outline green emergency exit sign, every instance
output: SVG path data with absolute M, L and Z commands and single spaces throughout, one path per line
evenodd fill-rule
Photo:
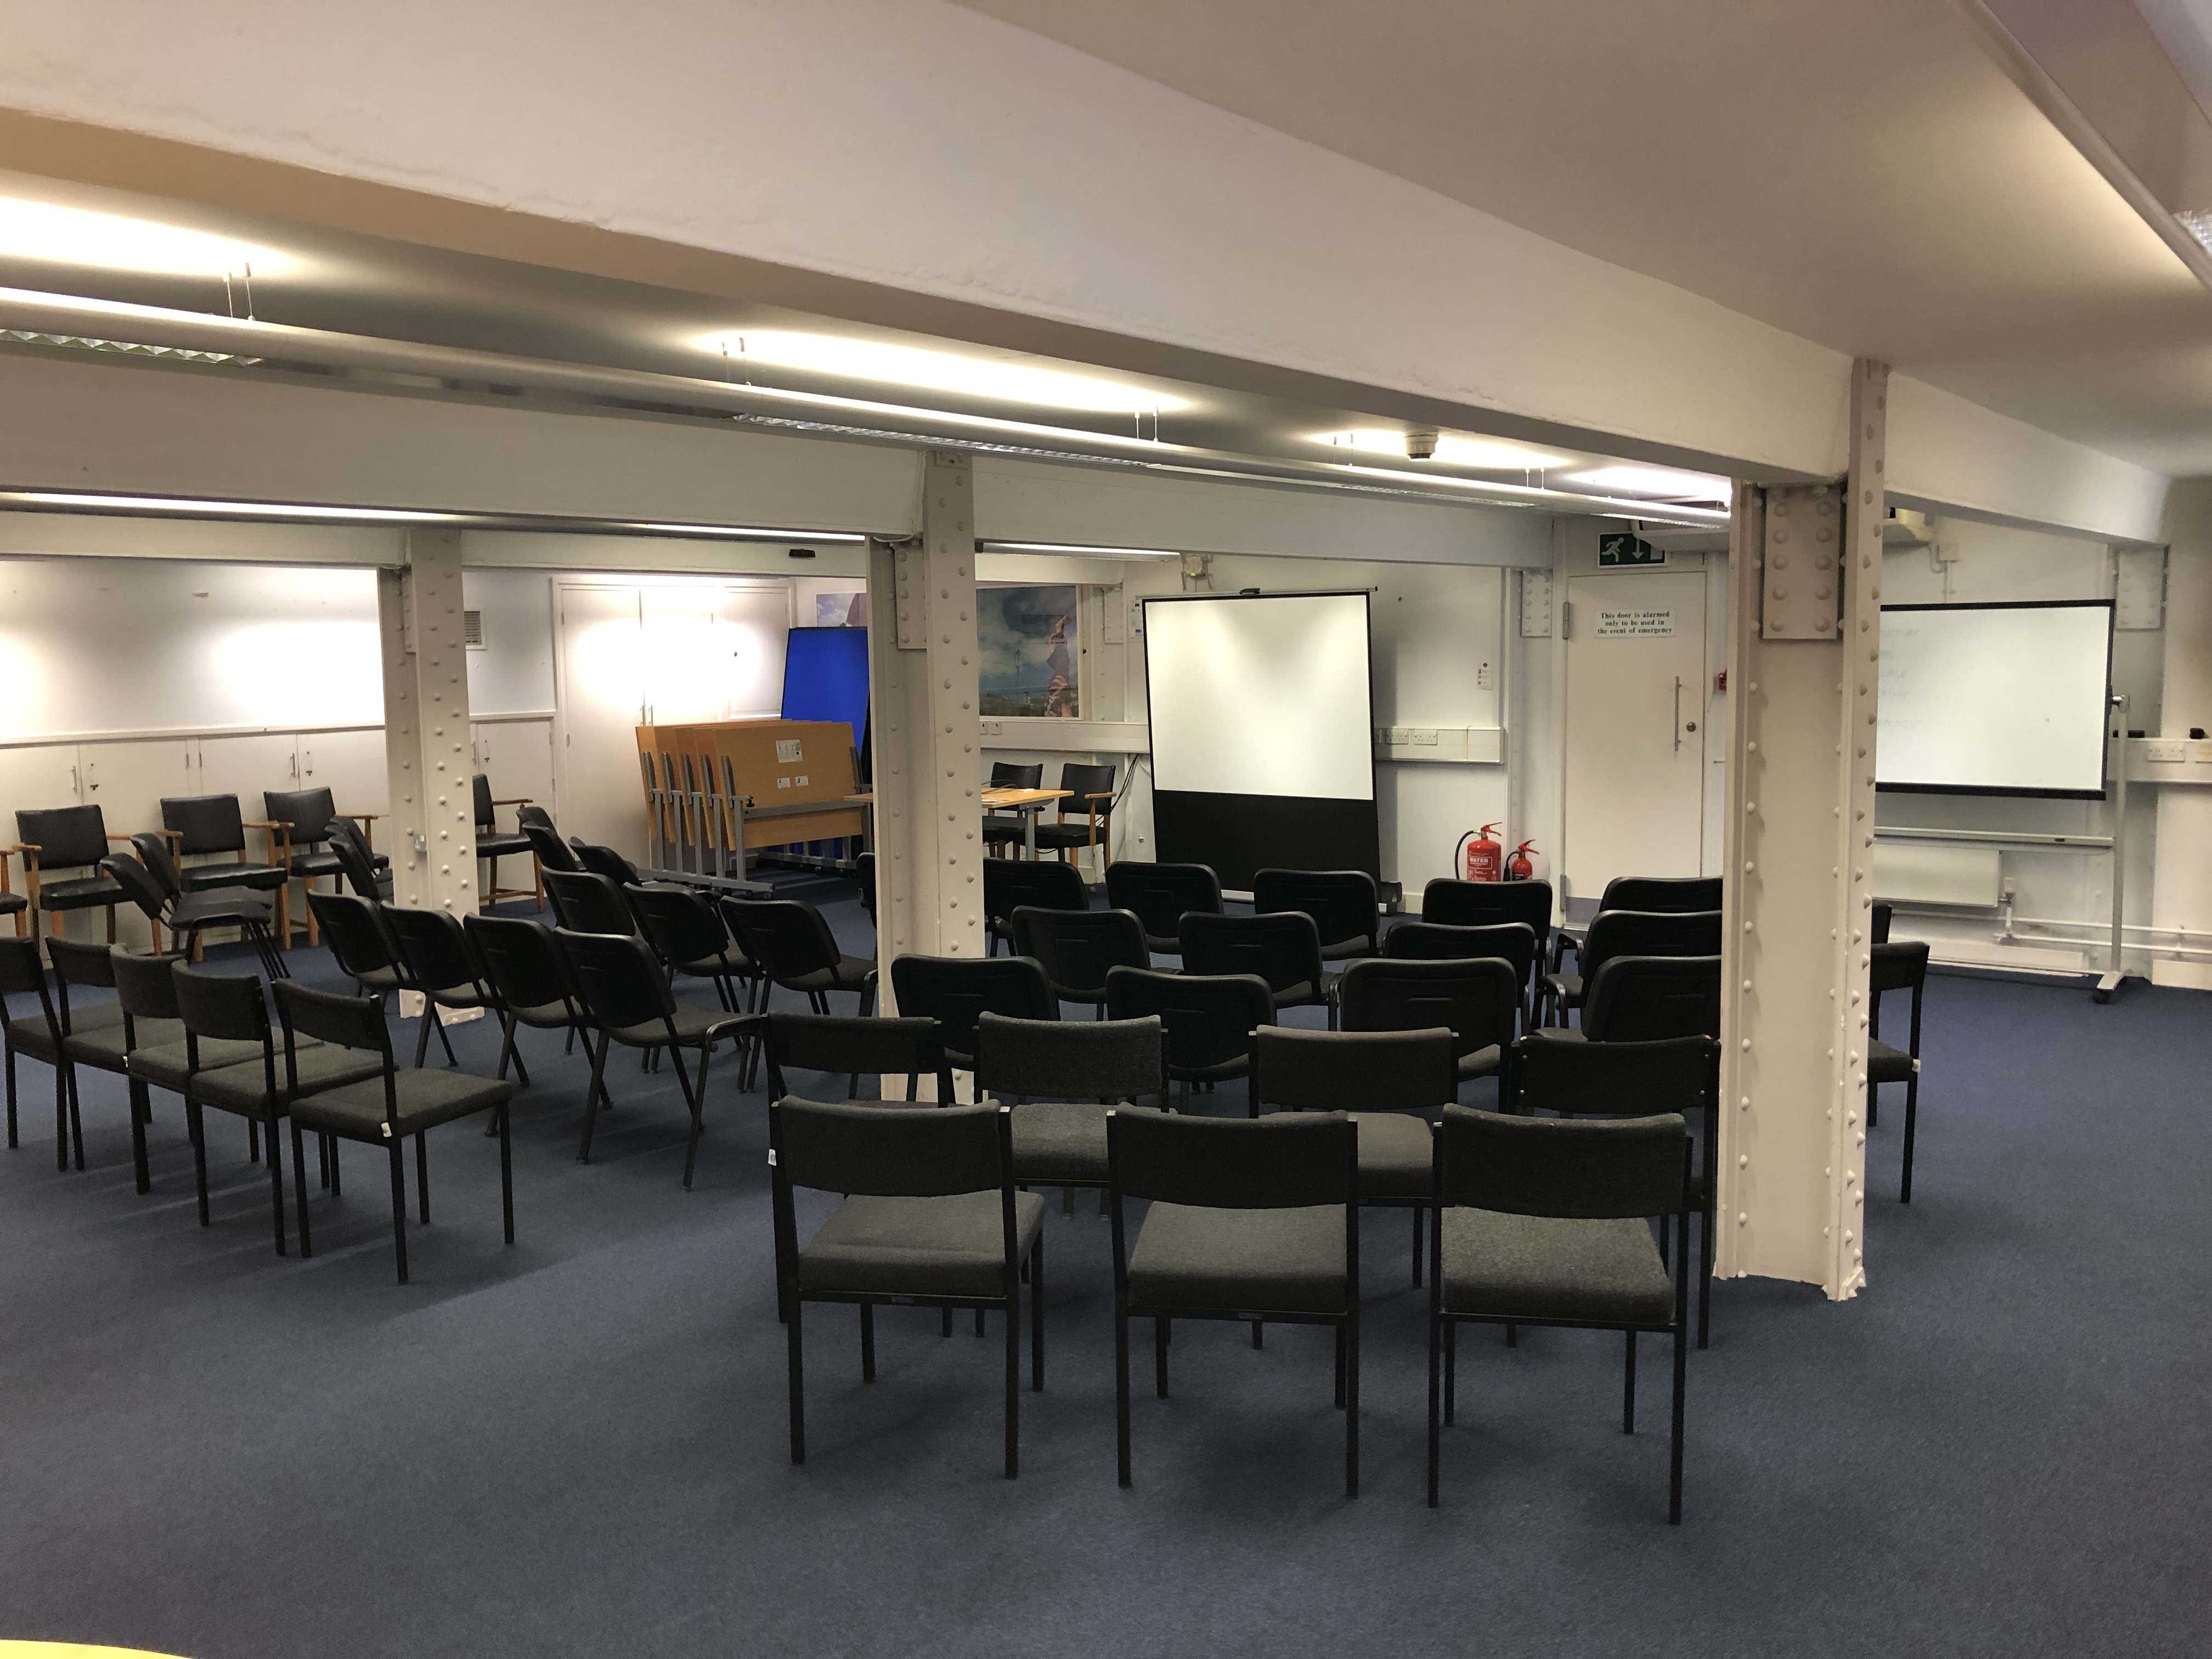
M 1598 562 L 1601 568 L 1664 565 L 1667 555 L 1630 532 L 1601 534 Z

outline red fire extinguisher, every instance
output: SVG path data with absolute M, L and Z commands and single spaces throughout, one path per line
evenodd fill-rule
M 1515 850 L 1506 862 L 1504 879 L 1509 882 L 1530 880 L 1533 877 L 1533 864 L 1528 855 L 1534 842 L 1523 841 Z
M 1497 825 L 1486 823 L 1480 830 L 1462 837 L 1461 844 L 1465 849 L 1465 879 L 1473 882 L 1496 882 L 1500 879 L 1503 853 L 1501 844 L 1491 836 Z

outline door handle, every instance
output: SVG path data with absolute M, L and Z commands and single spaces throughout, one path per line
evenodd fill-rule
M 1678 753 L 1682 745 L 1682 731 L 1680 705 L 1682 681 L 1678 675 L 1674 681 L 1674 749 Z

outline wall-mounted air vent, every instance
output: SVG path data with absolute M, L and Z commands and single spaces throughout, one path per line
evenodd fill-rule
M 482 611 L 478 609 L 464 609 L 463 615 L 465 644 L 467 648 L 482 649 L 485 647 Z

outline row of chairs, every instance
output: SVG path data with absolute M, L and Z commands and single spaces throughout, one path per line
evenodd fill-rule
M 1052 823 L 1037 822 L 1032 830 L 1027 825 L 1028 808 L 1007 812 L 987 811 L 982 817 L 981 833 L 986 853 L 1012 858 L 1033 839 L 1038 855 L 1056 852 L 1060 866 L 1073 869 L 1071 860 L 1085 849 L 1098 849 L 1107 869 L 1112 866 L 1111 830 L 1117 768 L 1110 763 L 1068 763 L 1062 764 L 1059 788 L 1066 793 Z M 988 787 L 994 789 L 1042 789 L 1043 764 L 994 762 Z M 1079 817 L 1070 822 L 1071 805 Z

